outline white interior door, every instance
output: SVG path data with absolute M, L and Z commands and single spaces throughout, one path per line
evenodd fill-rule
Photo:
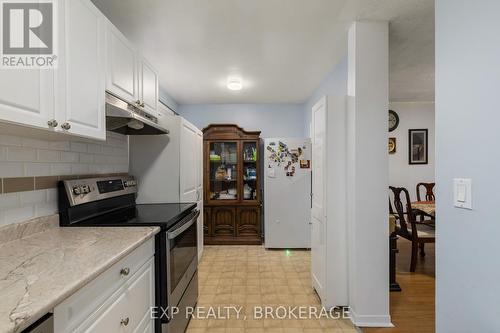
M 326 209 L 325 205 L 326 189 L 325 183 L 326 157 L 326 99 L 322 98 L 312 109 L 312 166 L 313 170 L 312 175 L 312 189 L 313 195 L 312 200 L 311 219 L 312 223 L 311 234 L 311 266 L 312 282 L 313 286 L 322 300 L 324 299 L 326 276 L 326 244 L 325 240 L 326 232 Z

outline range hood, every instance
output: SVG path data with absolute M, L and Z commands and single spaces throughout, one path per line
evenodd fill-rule
M 116 97 L 108 92 L 106 92 L 106 130 L 128 135 L 150 135 L 167 134 L 170 132 L 158 124 L 158 118 L 149 114 L 140 108 L 139 108 Z

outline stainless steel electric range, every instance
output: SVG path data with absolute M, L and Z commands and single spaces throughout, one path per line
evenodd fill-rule
M 133 177 L 124 177 L 111 177 L 68 180 L 59 182 L 59 201 L 60 225 L 64 227 L 109 226 L 157 226 L 161 228 L 161 232 L 156 236 L 155 270 L 156 280 L 156 297 L 157 313 L 162 314 L 156 323 L 156 333 L 183 333 L 190 321 L 183 312 L 188 307 L 196 306 L 198 296 L 197 253 L 197 220 L 199 213 L 194 203 L 135 204 L 137 184 Z M 169 319 L 165 310 L 179 308 L 180 313 Z

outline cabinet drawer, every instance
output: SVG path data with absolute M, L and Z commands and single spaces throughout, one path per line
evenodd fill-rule
M 55 332 L 73 332 L 73 329 L 81 323 L 99 308 L 115 291 L 124 286 L 139 269 L 154 256 L 154 238 L 151 238 L 126 257 L 118 262 L 54 308 Z M 124 270 L 128 270 L 128 275 Z
M 106 332 L 130 332 L 141 331 L 141 328 L 147 325 L 147 320 L 152 321 L 150 318 L 150 309 L 154 304 L 154 261 L 151 259 L 130 279 L 92 315 L 74 331 L 75 333 Z

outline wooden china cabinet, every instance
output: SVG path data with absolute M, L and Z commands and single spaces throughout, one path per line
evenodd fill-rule
M 262 206 L 259 152 L 260 146 L 260 131 L 246 131 L 236 125 L 226 124 L 213 124 L 203 129 L 204 149 L 204 244 L 211 245 L 262 244 L 261 219 L 261 210 Z

